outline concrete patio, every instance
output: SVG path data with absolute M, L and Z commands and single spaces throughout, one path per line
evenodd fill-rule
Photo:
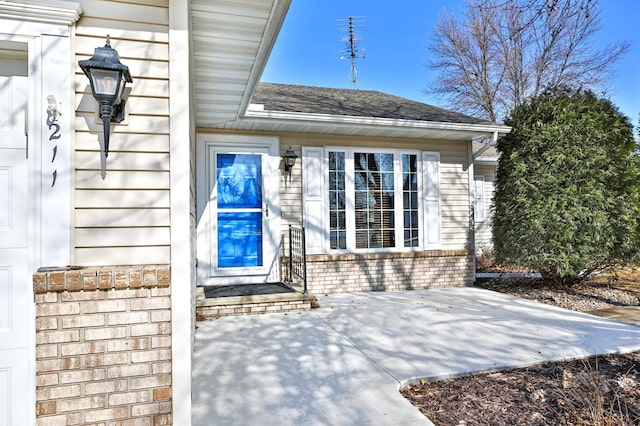
M 398 292 L 338 294 L 318 297 L 321 307 L 309 312 L 230 317 L 198 323 L 193 360 L 193 425 L 353 425 L 357 424 L 394 425 L 431 424 L 428 420 L 399 394 L 400 387 L 420 377 L 442 378 L 483 370 L 522 366 L 547 361 L 567 359 L 597 354 L 640 350 L 640 327 L 475 288 L 449 288 Z

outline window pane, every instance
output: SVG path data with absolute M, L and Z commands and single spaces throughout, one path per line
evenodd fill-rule
M 403 168 L 402 172 L 403 180 L 403 207 L 404 229 L 404 247 L 416 247 L 420 244 L 417 237 L 419 229 L 418 216 L 418 203 L 417 180 L 417 155 L 403 154 L 402 161 Z
M 329 206 L 330 212 L 337 210 L 337 200 L 338 198 L 336 193 L 331 191 L 329 193 Z
M 345 171 L 344 167 L 345 161 L 345 154 L 342 152 L 329 152 L 329 195 L 330 243 L 330 249 L 346 249 L 346 235 L 345 206 Z
M 260 212 L 256 213 L 247 213 L 241 212 L 227 213 L 218 212 L 218 268 L 224 268 L 258 266 L 262 266 L 262 215 Z
M 261 158 L 259 155 L 242 154 L 217 154 L 216 161 L 217 208 L 222 209 L 245 208 L 262 208 L 261 189 L 262 185 Z
M 331 249 L 335 249 L 338 243 L 337 241 L 337 237 L 336 233 L 332 232 L 331 234 L 330 232 L 330 247 Z
M 345 175 L 344 171 L 341 171 L 336 173 L 336 190 L 339 190 L 344 191 L 345 189 Z
M 382 232 L 383 238 L 383 247 L 394 247 L 395 245 L 395 232 L 393 231 L 386 230 Z
M 336 233 L 339 239 L 340 243 L 339 245 L 344 248 L 346 248 L 346 231 L 340 231 Z
M 405 243 L 408 242 L 410 243 L 405 246 L 412 247 L 417 247 L 418 245 L 418 232 L 416 231 L 406 231 L 405 229 L 404 233 L 404 237 Z
M 330 220 L 330 229 L 334 229 L 337 227 L 338 219 L 337 212 L 333 211 L 334 212 L 330 212 L 329 216 Z
M 379 248 L 395 246 L 394 211 L 394 171 L 393 166 L 394 156 L 390 153 L 373 153 L 355 152 L 354 157 L 354 185 L 355 191 L 354 196 L 355 208 L 354 212 L 356 229 L 356 248 Z

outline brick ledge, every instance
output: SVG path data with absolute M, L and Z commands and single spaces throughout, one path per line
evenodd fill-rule
M 474 252 L 464 249 L 459 250 L 438 250 L 416 251 L 386 252 L 358 253 L 320 254 L 307 255 L 307 262 L 324 262 L 343 261 L 366 260 L 396 259 L 400 258 L 409 259 L 432 258 L 445 257 L 459 257 L 472 256 Z
M 170 265 L 141 265 L 137 266 L 126 266 L 92 267 L 62 271 L 37 272 L 33 276 L 33 291 L 37 294 L 86 291 L 122 289 L 131 289 L 165 287 L 170 287 Z

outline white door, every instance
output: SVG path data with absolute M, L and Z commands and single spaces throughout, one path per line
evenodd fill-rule
M 35 386 L 33 366 L 35 359 L 32 337 L 34 330 L 32 285 L 28 270 L 27 197 L 27 159 L 25 129 L 25 113 L 27 101 L 27 77 L 0 77 L 0 425 L 25 425 L 33 423 L 33 419 L 29 419 L 32 387 Z
M 271 138 L 263 142 L 258 141 L 250 144 L 243 140 L 238 141 L 238 145 L 231 145 L 235 140 L 229 136 L 229 140 L 222 139 L 220 145 L 211 143 L 206 145 L 207 174 L 206 179 L 206 198 L 201 198 L 207 212 L 199 225 L 207 238 L 199 242 L 198 262 L 202 283 L 207 285 L 244 284 L 279 281 L 279 246 L 281 239 L 279 199 L 279 161 L 277 139 Z

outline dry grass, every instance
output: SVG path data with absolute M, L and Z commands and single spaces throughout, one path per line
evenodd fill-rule
M 550 393 L 555 398 L 557 403 L 564 410 L 575 414 L 576 420 L 583 424 L 606 426 L 636 425 L 640 414 L 628 402 L 629 398 L 637 400 L 638 392 L 638 371 L 635 365 L 611 378 L 599 368 L 599 357 L 595 357 L 593 364 L 581 359 L 582 369 L 576 374 L 564 372 L 561 384 L 556 383 Z
M 593 281 L 600 284 L 607 284 L 612 286 L 630 291 L 635 291 L 640 292 L 640 268 L 629 267 L 618 270 L 613 273 L 603 274 L 597 274 L 593 276 Z

